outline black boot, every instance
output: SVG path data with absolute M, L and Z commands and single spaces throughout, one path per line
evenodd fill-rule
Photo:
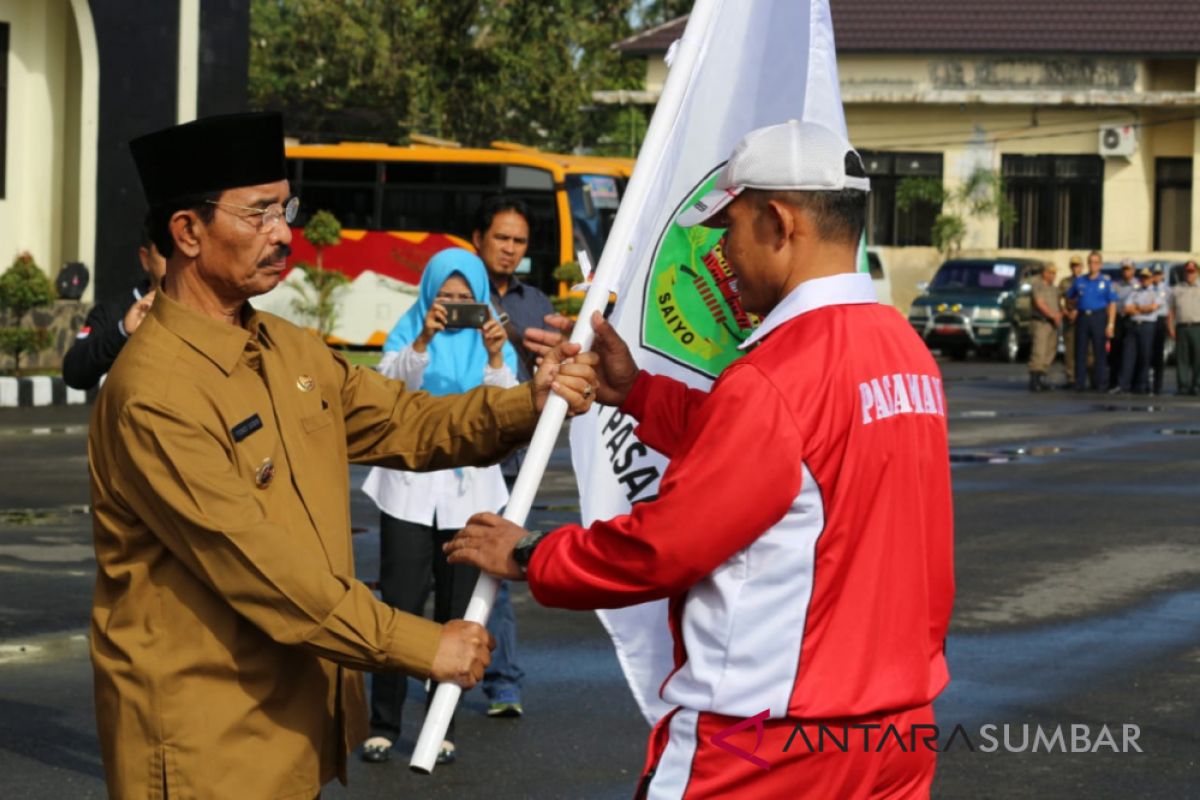
M 1042 391 L 1042 387 L 1040 379 L 1041 373 L 1033 372 L 1029 372 L 1029 392 L 1037 392 Z
M 1046 373 L 1037 373 L 1037 378 L 1039 391 L 1047 392 L 1052 391 L 1053 387 L 1047 382 Z

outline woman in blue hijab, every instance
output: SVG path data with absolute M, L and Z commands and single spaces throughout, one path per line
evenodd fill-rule
M 463 616 L 479 572 L 473 567 L 448 564 L 441 547 L 478 511 L 499 512 L 509 499 L 499 466 L 412 473 L 376 467 L 370 471 L 362 490 L 375 501 L 381 512 L 380 588 L 383 600 L 404 612 L 422 614 L 431 581 L 434 587 L 434 620 L 440 623 Z M 504 388 L 516 385 L 517 357 L 502 326 L 492 317 L 480 328 L 446 329 L 447 303 L 489 303 L 489 283 L 483 261 L 465 249 L 453 248 L 436 253 L 424 267 L 417 300 L 390 332 L 378 370 L 388 376 L 435 395 L 460 393 L 484 384 Z M 381 673 L 373 676 L 371 696 L 371 738 L 364 744 L 363 759 L 369 762 L 385 762 L 400 733 L 402 708 L 407 694 L 407 676 Z M 438 764 L 454 761 L 453 724 L 439 753 Z

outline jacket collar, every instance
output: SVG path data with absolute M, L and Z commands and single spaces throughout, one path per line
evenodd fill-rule
M 878 303 L 871 276 L 866 273 L 845 273 L 806 281 L 797 286 L 765 317 L 760 325 L 738 348 L 744 350 L 751 347 L 775 329 L 787 322 L 806 313 L 828 306 Z
M 241 312 L 243 325 L 237 326 L 218 321 L 174 300 L 164 292 L 159 292 L 149 312 L 156 320 L 195 350 L 205 356 L 228 376 L 237 364 L 253 332 L 265 334 L 261 318 L 249 303 L 244 303 Z

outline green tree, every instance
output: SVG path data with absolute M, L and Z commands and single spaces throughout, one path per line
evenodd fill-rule
M 1006 230 L 1016 222 L 1016 210 L 1006 197 L 1003 180 L 996 171 L 984 168 L 976 168 L 961 185 L 947 190 L 941 179 L 909 177 L 901 181 L 896 189 L 896 204 L 900 210 L 905 211 L 922 202 L 941 206 L 941 211 L 935 219 L 931 231 L 931 241 L 942 255 L 953 255 L 959 251 L 966 234 L 968 220 L 995 217 Z
M 340 243 L 341 224 L 333 214 L 326 210 L 319 210 L 311 216 L 303 231 L 304 238 L 316 249 L 316 270 L 323 270 L 323 253 L 326 248 L 334 246 Z
M 21 355 L 43 349 L 50 344 L 50 333 L 45 328 L 25 327 L 21 323 L 30 310 L 51 305 L 54 299 L 53 285 L 28 253 L 20 253 L 0 278 L 0 310 L 5 312 L 11 325 L 0 327 L 0 351 L 14 358 L 14 371 L 20 375 Z
M 326 340 L 336 327 L 340 317 L 340 299 L 341 289 L 349 284 L 349 278 L 343 273 L 336 270 L 326 270 L 304 263 L 297 263 L 295 267 L 303 272 L 304 281 L 287 284 L 297 295 L 291 302 L 292 309 L 315 327 L 318 334 L 322 340 Z
M 620 109 L 591 107 L 591 92 L 601 89 L 635 88 L 644 69 L 637 59 L 623 59 L 610 45 L 631 33 L 630 16 L 636 0 L 439 0 L 251 0 L 250 96 L 255 107 L 284 109 L 290 133 L 304 138 L 402 140 L 412 133 L 430 134 L 478 146 L 500 138 L 554 150 L 569 150 L 594 143 L 609 131 Z

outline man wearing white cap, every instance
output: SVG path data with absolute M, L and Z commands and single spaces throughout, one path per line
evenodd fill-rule
M 533 535 L 490 513 L 477 515 L 447 547 L 452 562 L 467 561 L 504 578 L 527 579 L 539 603 L 574 609 L 615 608 L 668 597 L 676 663 L 660 694 L 675 709 L 654 728 L 640 798 L 927 797 L 935 766 L 932 702 L 949 680 L 943 648 L 953 600 L 952 513 L 944 394 L 937 365 L 901 316 L 876 302 L 870 277 L 855 271 L 869 185 L 859 156 L 840 135 L 813 123 L 791 122 L 753 131 L 740 142 L 710 193 L 681 215 L 680 224 L 727 228 L 725 249 L 746 310 L 765 318 L 743 346 L 747 351 L 705 392 L 639 370 L 613 328 L 594 316 L 601 383 L 596 398 L 639 419 L 638 438 L 671 458 L 656 498 L 615 519 Z

